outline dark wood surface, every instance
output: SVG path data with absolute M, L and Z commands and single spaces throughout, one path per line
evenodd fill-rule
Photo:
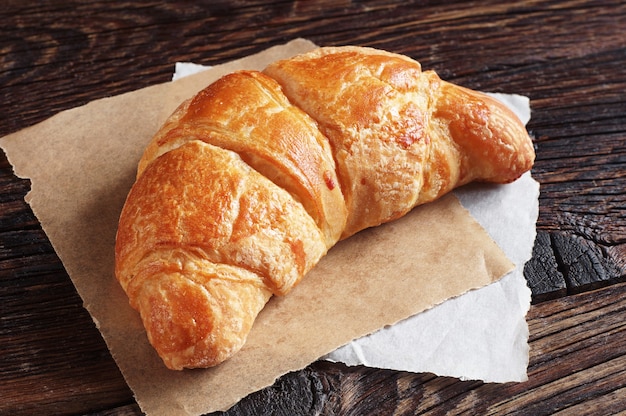
M 353 44 L 377 47 L 409 55 L 445 79 L 476 89 L 530 96 L 533 113 L 529 128 L 536 144 L 537 160 L 532 174 L 541 183 L 540 210 L 534 255 L 524 271 L 534 296 L 527 319 L 530 329 L 529 381 L 522 383 L 490 384 L 449 378 L 317 362 L 300 371 L 283 376 L 275 385 L 240 401 L 228 414 L 459 414 L 614 414 L 626 410 L 626 93 L 626 4 L 622 1 L 578 1 L 450 2 L 428 1 L 264 1 L 90 2 L 5 0 L 0 10 L 0 136 L 22 129 L 62 111 L 97 99 L 169 80 L 176 60 L 216 65 L 303 36 L 321 45 Z M 63 414 L 134 415 L 142 414 L 35 216 L 24 201 L 30 181 L 15 177 L 4 153 L 0 154 L 0 415 Z

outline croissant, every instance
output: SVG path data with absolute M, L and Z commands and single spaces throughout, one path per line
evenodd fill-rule
M 224 76 L 178 107 L 147 146 L 138 166 L 137 177 L 121 212 L 116 240 L 115 273 L 133 308 L 138 309 L 151 344 L 169 369 L 178 369 L 216 366 L 240 350 L 258 314 L 272 295 L 286 295 L 334 244 L 366 228 L 397 219 L 417 205 L 432 201 L 454 188 L 472 181 L 512 182 L 532 167 L 535 156 L 532 143 L 522 123 L 503 105 L 488 96 L 441 80 L 433 71 L 422 71 L 419 63 L 407 57 L 375 49 L 346 46 L 319 48 L 309 53 L 273 63 L 261 72 L 241 71 Z

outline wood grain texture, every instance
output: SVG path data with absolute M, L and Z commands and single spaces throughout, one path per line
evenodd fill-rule
M 584 414 L 592 410 L 609 415 L 626 408 L 624 280 L 626 268 L 626 111 L 626 43 L 626 5 L 623 1 L 539 0 L 507 2 L 369 1 L 177 1 L 101 2 L 7 0 L 0 11 L 0 136 L 24 128 L 56 113 L 101 98 L 169 80 L 175 61 L 193 61 L 211 65 L 238 58 L 302 36 L 322 45 L 353 44 L 383 48 L 419 59 L 425 69 L 435 69 L 443 78 L 476 89 L 529 95 L 533 112 L 529 128 L 536 144 L 537 160 L 532 174 L 541 184 L 538 235 L 533 256 L 525 270 L 534 301 L 528 317 L 531 332 L 529 382 L 494 385 L 424 374 L 411 374 L 319 362 L 279 380 L 274 386 L 251 396 L 231 410 L 230 414 L 496 414 Z M 4 154 L 0 156 L 0 415 L 65 414 L 139 415 L 140 411 L 59 260 L 24 198 L 30 183 L 14 176 Z

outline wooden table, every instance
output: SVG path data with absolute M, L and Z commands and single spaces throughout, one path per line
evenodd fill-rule
M 211 65 L 231 60 L 301 36 L 323 45 L 354 44 L 377 47 L 409 55 L 445 79 L 476 89 L 521 94 L 530 97 L 533 113 L 529 128 L 536 144 L 537 160 L 532 174 L 542 184 L 535 251 L 525 273 L 534 297 L 527 319 L 530 329 L 529 381 L 521 383 L 492 384 L 448 378 L 318 362 L 280 379 L 276 384 L 241 401 L 228 414 L 342 414 L 486 413 L 562 414 L 611 414 L 626 409 L 626 102 L 626 4 L 622 1 L 548 1 L 479 2 L 391 1 L 237 1 L 95 2 L 5 0 L 0 11 L 0 135 L 8 134 L 48 118 L 58 112 L 101 98 L 169 80 L 175 61 L 193 61 Z M 62 265 L 25 200 L 30 181 L 16 178 L 3 153 L 0 160 L 0 415 L 65 414 L 133 415 L 141 413 Z

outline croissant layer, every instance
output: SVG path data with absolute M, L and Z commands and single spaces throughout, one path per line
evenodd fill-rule
M 510 183 L 532 167 L 534 155 L 533 145 L 522 123 L 504 105 L 486 95 L 442 81 L 433 71 L 422 71 L 419 63 L 405 56 L 368 48 L 333 46 L 270 64 L 264 71 L 241 71 L 224 76 L 179 106 L 151 141 L 139 163 L 137 177 L 121 213 L 116 242 L 116 277 L 128 295 L 131 305 L 139 311 L 149 340 L 167 367 L 174 369 L 215 366 L 241 349 L 256 317 L 272 295 L 286 295 L 336 242 L 364 229 L 398 218 L 416 206 L 430 201 L 471 180 Z

